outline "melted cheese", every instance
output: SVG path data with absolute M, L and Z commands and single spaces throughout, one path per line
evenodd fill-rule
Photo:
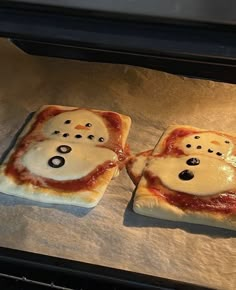
M 212 157 L 214 157 L 219 159 L 226 158 L 231 154 L 233 149 L 233 145 L 232 141 L 228 138 L 214 133 L 202 132 L 203 133 L 199 133 L 195 134 L 182 138 L 178 145 L 178 149 L 179 147 L 184 153 L 189 155 L 194 154 L 203 154 Z
M 212 195 L 230 190 L 236 187 L 235 169 L 232 165 L 228 164 L 223 160 L 195 154 L 195 155 L 176 158 L 172 157 L 160 158 L 155 158 L 151 160 L 149 166 L 146 168 L 151 171 L 153 175 L 158 176 L 163 184 L 168 188 L 175 191 L 187 193 L 194 195 L 203 196 Z M 194 177 L 190 180 L 181 180 L 178 175 L 185 170 L 190 170 L 193 174 Z M 198 158 L 200 161 L 200 165 L 190 166 L 187 164 L 187 160 L 191 158 Z
M 92 171 L 99 165 L 103 164 L 106 160 L 107 161 L 117 162 L 117 154 L 110 150 L 105 148 L 101 148 L 93 146 L 89 146 L 85 144 L 80 144 L 64 142 L 65 143 L 55 140 L 48 140 L 46 141 L 40 142 L 32 146 L 22 157 L 22 162 L 25 167 L 31 172 L 37 175 L 44 177 L 62 181 L 63 180 L 72 180 L 81 178 L 87 175 Z M 51 167 L 48 163 L 49 159 L 55 156 L 59 156 L 64 157 L 65 163 L 62 167 L 56 168 Z M 62 145 L 67 145 L 71 147 L 71 152 L 67 153 L 61 153 L 57 151 L 57 148 Z
M 137 176 L 141 176 L 142 173 L 147 161 L 147 156 L 139 155 L 141 156 L 137 156 L 136 159 L 132 165 L 131 170 L 132 174 L 137 177 Z
M 52 118 L 44 124 L 44 133 L 47 137 L 59 140 L 63 140 L 69 142 L 83 143 L 94 144 L 104 144 L 108 140 L 109 136 L 108 130 L 101 117 L 93 112 L 86 110 L 74 110 L 76 111 L 66 112 L 62 113 Z M 104 142 L 102 143 L 98 141 L 100 137 L 104 138 Z M 82 127 L 89 123 L 93 126 L 82 128 Z M 89 134 L 94 136 L 92 140 L 88 138 Z M 76 138 L 75 135 L 81 135 L 81 138 Z M 62 134 L 70 134 L 65 138 Z M 60 132 L 58 134 L 54 134 L 55 130 Z M 67 124 L 65 122 L 68 120 L 71 122 Z

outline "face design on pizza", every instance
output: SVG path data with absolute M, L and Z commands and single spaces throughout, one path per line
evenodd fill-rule
M 176 145 L 184 152 L 184 156 L 173 157 L 171 156 L 154 158 L 150 162 L 149 170 L 155 172 L 165 186 L 175 191 L 187 193 L 195 195 L 212 195 L 230 190 L 236 186 L 236 170 L 232 163 L 227 161 L 230 160 L 233 148 L 233 144 L 228 138 L 214 133 L 203 132 L 195 135 L 189 135 L 178 140 Z
M 95 113 L 90 111 L 81 109 L 69 112 L 64 112 L 53 117 L 46 122 L 43 127 L 43 134 L 48 138 L 45 140 L 32 145 L 29 149 L 22 157 L 22 164 L 31 172 L 37 175 L 57 180 L 70 180 L 79 179 L 87 175 L 100 165 L 107 161 L 116 162 L 117 160 L 117 154 L 108 148 L 103 148 L 97 145 L 105 144 L 109 138 L 109 133 L 107 128 L 104 123 L 103 119 Z
M 193 154 L 203 154 L 207 156 L 216 158 L 220 159 L 224 158 L 225 159 L 231 155 L 232 153 L 233 147 L 233 143 L 227 138 L 223 136 L 213 133 L 203 132 L 201 133 L 195 134 L 182 138 L 178 145 L 179 149 L 181 149 L 184 153 L 188 155 Z
M 62 113 L 52 118 L 45 123 L 44 128 L 44 134 L 49 138 L 60 140 L 63 142 L 71 142 L 93 144 L 102 144 L 106 143 L 109 137 L 109 133 L 101 117 L 94 113 L 90 111 L 86 110 L 74 110 L 76 111 L 66 112 Z

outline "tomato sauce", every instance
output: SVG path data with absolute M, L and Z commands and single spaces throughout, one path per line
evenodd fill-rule
M 193 134 L 199 133 L 198 131 L 192 130 L 185 128 L 180 128 L 176 129 L 164 140 L 163 145 L 164 148 L 163 151 L 159 154 L 153 156 L 163 156 L 170 155 L 175 156 L 184 155 L 184 152 L 176 146 L 176 141 L 180 138 L 186 137 L 187 136 Z

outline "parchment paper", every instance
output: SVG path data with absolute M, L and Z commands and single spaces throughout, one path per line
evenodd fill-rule
M 96 208 L 90 210 L 74 207 L 42 204 L 0 194 L 0 246 L 2 246 L 92 263 L 185 281 L 220 289 L 236 289 L 236 232 L 203 226 L 174 223 L 137 215 L 132 210 L 131 198 L 134 187 L 124 169 L 119 177 L 112 181 L 102 200 Z M 44 104 L 57 104 L 111 110 L 130 115 L 133 122 L 128 141 L 134 153 L 151 148 L 155 145 L 162 131 L 170 124 L 187 124 L 204 128 L 236 132 L 236 85 L 191 79 L 170 75 L 162 72 L 122 65 L 100 64 L 49 58 L 30 56 L 23 53 L 6 40 L 0 40 L 0 153 L 3 153 L 28 114 Z

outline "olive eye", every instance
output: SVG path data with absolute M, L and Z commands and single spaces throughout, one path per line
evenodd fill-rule
M 88 123 L 84 126 L 88 127 L 92 127 L 92 124 L 90 123 Z
M 72 123 L 71 122 L 71 120 L 67 120 L 63 123 L 68 124 Z
M 224 142 L 227 144 L 231 143 L 227 140 Z

